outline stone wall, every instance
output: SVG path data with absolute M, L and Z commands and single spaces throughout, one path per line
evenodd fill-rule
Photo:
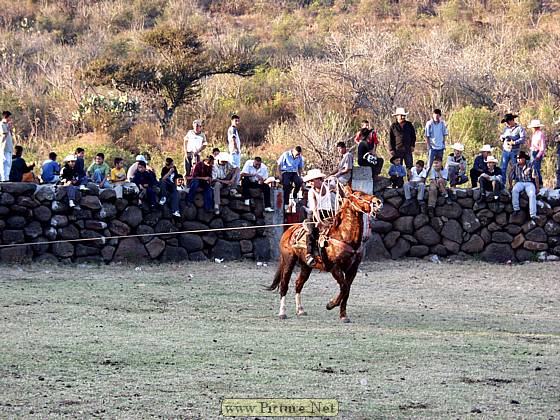
M 164 261 L 202 261 L 216 258 L 228 260 L 247 258 L 266 261 L 274 257 L 269 243 L 277 243 L 278 232 L 271 229 L 252 229 L 210 232 L 199 234 L 157 235 L 118 239 L 104 239 L 111 236 L 161 233 L 230 227 L 247 227 L 275 223 L 282 220 L 282 210 L 271 214 L 263 213 L 263 202 L 258 190 L 252 191 L 253 203 L 249 207 L 240 199 L 223 196 L 221 216 L 204 211 L 201 193 L 197 194 L 194 206 L 185 204 L 185 192 L 180 193 L 182 219 L 173 218 L 168 205 L 152 210 L 139 204 L 135 190 L 125 190 L 124 198 L 118 200 L 113 189 L 99 190 L 95 184 L 88 184 L 89 191 L 79 193 L 80 210 L 68 208 L 65 189 L 24 183 L 0 183 L 0 244 L 9 244 L 90 238 L 96 240 L 0 248 L 0 262 L 44 261 L 49 262 L 108 262 L 153 260 Z

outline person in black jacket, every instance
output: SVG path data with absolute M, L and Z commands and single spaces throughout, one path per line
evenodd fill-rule
M 15 154 L 12 159 L 12 164 L 9 176 L 9 181 L 14 182 L 22 182 L 25 174 L 30 174 L 31 176 L 26 176 L 26 182 L 31 182 L 34 180 L 31 172 L 35 166 L 35 162 L 28 166 L 22 156 L 23 152 L 23 147 L 18 145 L 14 147 Z
M 66 191 L 68 197 L 69 203 L 70 208 L 80 209 L 79 205 L 75 205 L 76 196 L 76 192 L 78 191 L 80 183 L 79 171 L 76 165 L 76 156 L 71 154 L 64 159 L 64 166 L 60 173 L 60 180 L 59 182 Z
M 405 112 L 404 108 L 397 108 L 395 113 L 392 115 L 397 117 L 396 122 L 391 125 L 389 130 L 390 140 L 390 150 L 391 156 L 399 156 L 405 164 L 408 171 L 413 167 L 413 153 L 415 148 L 416 136 L 415 128 L 412 123 L 406 120 L 407 112 Z
M 487 170 L 487 165 L 486 160 L 491 153 L 492 153 L 493 149 L 489 144 L 485 144 L 480 150 L 480 154 L 476 157 L 474 161 L 473 166 L 470 171 L 470 175 L 472 186 L 472 188 L 476 188 L 478 184 L 478 180 L 481 175 Z
M 371 142 L 367 140 L 372 138 L 370 129 L 362 128 L 359 134 L 361 139 L 358 145 L 357 160 L 359 166 L 367 166 L 371 167 L 373 181 L 375 182 L 381 171 L 384 163 L 384 159 L 376 155 L 377 145 L 376 141 L 377 139 L 375 136 L 375 141 Z
M 181 217 L 179 210 L 179 197 L 175 183 L 175 179 L 178 174 L 178 171 L 174 163 L 173 159 L 168 157 L 165 161 L 165 166 L 162 168 L 160 182 L 162 197 L 160 201 L 161 206 L 166 203 L 168 197 L 170 200 L 170 205 L 173 216 L 177 217 Z
M 157 204 L 157 195 L 153 188 L 157 182 L 156 178 L 153 172 L 146 170 L 146 163 L 139 161 L 138 164 L 137 169 L 133 178 L 132 182 L 136 184 L 140 190 L 139 199 L 139 204 L 142 204 L 142 199 L 146 196 L 148 200 L 148 204 L 153 208 Z

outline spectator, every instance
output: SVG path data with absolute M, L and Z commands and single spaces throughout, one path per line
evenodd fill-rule
M 271 204 L 271 191 L 269 183 L 271 182 L 268 175 L 268 170 L 260 157 L 255 157 L 254 159 L 246 161 L 240 175 L 241 177 L 242 194 L 246 205 L 250 205 L 250 196 L 249 192 L 250 188 L 258 188 L 262 191 L 264 199 L 265 212 L 273 212 L 274 210 Z
M 509 184 L 511 191 L 514 214 L 518 214 L 520 210 L 519 196 L 522 191 L 525 191 L 529 200 L 529 210 L 531 220 L 535 221 L 537 217 L 536 195 L 539 193 L 539 186 L 538 177 L 534 171 L 532 164 L 529 160 L 529 156 L 522 150 L 517 156 L 517 163 L 514 167 L 509 177 Z M 512 189 L 512 182 L 515 181 L 515 183 Z
M 203 188 L 204 207 L 206 211 L 211 211 L 212 207 L 213 196 L 211 184 L 212 182 L 212 169 L 214 162 L 214 157 L 210 154 L 208 157 L 194 166 L 192 174 L 192 178 L 186 200 L 187 203 L 193 203 L 197 190 L 199 187 Z
M 509 113 L 504 116 L 501 122 L 506 124 L 500 138 L 503 143 L 503 147 L 501 167 L 501 172 L 505 178 L 507 175 L 509 162 L 511 162 L 512 166 L 516 166 L 516 159 L 520 149 L 521 145 L 525 143 L 526 132 L 522 126 L 515 122 L 516 115 Z
M 49 152 L 49 159 L 44 161 L 42 165 L 41 173 L 41 177 L 44 183 L 57 183 L 60 179 L 60 174 L 61 168 L 57 161 L 56 163 L 57 155 L 55 152 Z M 78 172 L 77 164 L 77 160 L 75 164 L 76 165 L 76 169 Z
M 184 138 L 183 151 L 184 149 L 184 158 L 185 172 L 186 176 L 190 176 L 193 168 L 197 163 L 201 161 L 201 154 L 208 145 L 205 133 L 202 130 L 202 120 L 195 120 L 193 123 L 193 129 L 188 131 Z
M 76 162 L 77 159 L 75 155 L 69 154 L 64 160 L 64 166 L 60 173 L 60 183 L 66 191 L 68 197 L 69 203 L 69 207 L 78 210 L 80 209 L 79 205 L 75 205 L 76 196 L 76 192 L 78 191 L 80 183 L 80 178 Z
M 232 159 L 231 162 L 234 167 L 240 169 L 240 150 L 241 144 L 240 137 L 238 129 L 238 125 L 240 120 L 239 116 L 233 115 L 231 118 L 231 124 L 229 128 L 227 133 L 228 143 L 228 149 Z M 236 176 L 232 185 L 235 189 L 239 183 L 239 171 Z
M 486 160 L 493 149 L 489 144 L 485 144 L 480 150 L 480 154 L 476 157 L 474 161 L 473 166 L 470 171 L 470 176 L 472 188 L 476 188 L 478 180 L 481 174 L 487 170 L 487 165 Z
M 212 170 L 212 185 L 214 192 L 214 212 L 216 215 L 220 214 L 221 194 L 222 187 L 231 187 L 235 181 L 239 168 L 235 168 L 231 163 L 231 156 L 225 152 L 220 152 L 214 160 L 218 163 L 213 165 Z M 235 191 L 235 196 L 239 198 L 242 196 Z
M 95 183 L 101 188 L 109 188 L 110 186 L 108 179 L 110 175 L 111 170 L 108 164 L 104 162 L 105 157 L 103 153 L 98 153 L 95 158 L 94 162 L 91 164 L 87 170 L 87 175 L 93 180 L 91 181 Z
M 452 145 L 453 153 L 449 155 L 447 159 L 446 168 L 448 173 L 450 185 L 453 188 L 468 181 L 466 174 L 467 162 L 466 158 L 463 155 L 464 147 L 461 143 L 456 143 Z
M 183 175 L 181 174 L 177 174 L 175 178 L 175 183 L 177 191 L 183 191 L 188 192 L 188 188 L 185 185 L 185 180 Z
M 110 175 L 110 179 L 112 186 L 115 191 L 117 198 L 123 198 L 123 186 L 126 181 L 126 173 L 124 169 L 124 160 L 119 157 L 114 159 L 114 164 L 115 168 L 111 169 Z
M 554 140 L 556 144 L 557 161 L 556 168 L 556 183 L 555 187 L 556 189 L 560 189 L 560 129 L 559 129 L 555 131 L 555 136 Z M 556 125 L 560 125 L 560 117 L 555 123 Z
M 346 144 L 342 141 L 337 143 L 337 149 L 340 159 L 337 169 L 330 174 L 335 177 L 341 184 L 346 185 L 350 183 L 352 178 L 353 160 L 353 156 L 351 152 L 346 148 Z
M 546 138 L 544 133 L 542 130 L 543 124 L 541 124 L 540 120 L 536 119 L 531 121 L 527 128 L 533 128 L 533 133 L 531 139 L 530 152 L 531 150 L 531 161 L 535 172 L 538 177 L 539 181 L 539 185 L 542 185 L 542 177 L 541 170 L 542 160 L 545 154 L 546 150 Z
M 12 163 L 13 143 L 13 124 L 11 114 L 9 111 L 3 111 L 1 123 L 0 144 L 0 181 L 9 181 L 10 172 Z
M 396 122 L 391 125 L 389 130 L 390 140 L 390 152 L 391 156 L 397 156 L 404 160 L 407 170 L 412 168 L 413 164 L 413 159 L 412 155 L 415 149 L 416 133 L 413 124 L 406 120 L 407 113 L 404 108 L 397 108 L 393 116 L 397 117 Z
M 292 192 L 292 197 L 295 200 L 302 185 L 301 173 L 304 166 L 304 160 L 302 156 L 302 150 L 301 146 L 296 146 L 296 147 L 283 153 L 277 161 L 278 167 L 277 169 L 278 177 L 281 181 L 283 188 L 284 210 L 287 211 L 290 203 L 290 192 Z
M 356 134 L 354 138 L 354 143 L 359 144 L 364 138 L 363 133 L 367 132 L 367 136 L 365 136 L 365 141 L 369 144 L 373 147 L 373 146 L 378 144 L 378 139 L 377 134 L 374 129 L 371 129 L 369 120 L 363 120 L 362 123 L 361 128 Z
M 136 184 L 139 189 L 139 198 L 138 202 L 140 206 L 143 202 L 144 198 L 147 198 L 149 206 L 152 208 L 154 208 L 157 202 L 157 195 L 154 188 L 157 182 L 155 175 L 152 171 L 148 171 L 146 163 L 142 161 L 137 161 L 137 167 L 132 182 Z
M 371 131 L 367 128 L 361 128 L 361 139 L 358 145 L 358 153 L 357 160 L 359 166 L 364 167 L 368 166 L 371 167 L 373 182 L 377 181 L 379 175 L 383 167 L 384 161 L 381 157 L 377 156 L 377 150 L 378 144 L 376 143 L 377 137 L 373 138 L 372 142 L 368 141 L 371 139 Z
M 127 178 L 131 183 L 132 181 L 137 169 L 138 163 L 141 162 L 145 163 L 147 169 L 147 162 L 144 156 L 142 155 L 137 155 L 135 159 L 135 163 L 132 164 L 129 168 L 127 172 Z
M 390 159 L 391 165 L 388 172 L 390 177 L 391 184 L 393 188 L 398 188 L 403 187 L 404 183 L 404 178 L 407 174 L 406 170 L 402 164 L 401 159 L 398 155 L 393 155 Z
M 83 190 L 87 189 L 86 185 L 88 180 L 85 168 L 85 150 L 79 146 L 75 151 L 76 159 L 76 167 L 78 172 L 78 176 L 80 180 L 80 189 Z
M 212 156 L 213 154 L 214 158 L 216 158 L 220 152 L 220 149 L 216 147 L 215 146 L 212 150 Z
M 486 170 L 481 174 L 479 178 L 481 190 L 480 199 L 478 200 L 482 201 L 485 197 L 487 192 L 491 192 L 495 201 L 498 200 L 500 192 L 503 187 L 503 180 L 501 170 L 498 166 L 497 168 L 498 160 L 493 156 L 488 156 L 485 162 L 487 166 Z
M 440 109 L 434 109 L 433 112 L 432 118 L 426 123 L 424 131 L 427 145 L 428 155 L 428 173 L 432 166 L 434 157 L 438 157 L 443 160 L 445 149 L 445 141 L 448 134 L 448 129 L 445 122 L 442 119 L 442 114 Z
M 15 146 L 15 155 L 13 156 L 9 179 L 12 182 L 36 182 L 35 178 L 32 171 L 35 166 L 35 162 L 28 166 L 22 156 L 23 154 L 23 147 L 18 145 L 19 146 Z
M 415 166 L 411 169 L 409 181 L 404 184 L 404 190 L 406 202 L 412 200 L 412 192 L 417 190 L 417 199 L 423 209 L 424 203 L 425 189 L 425 185 L 428 171 L 424 167 L 425 164 L 423 160 L 418 160 Z
M 437 201 L 438 190 L 446 200 L 449 205 L 451 203 L 449 196 L 447 192 L 446 186 L 448 178 L 448 173 L 446 169 L 442 168 L 442 161 L 438 158 L 434 158 L 433 166 L 429 174 L 430 184 L 429 182 L 428 197 L 428 212 L 431 218 L 432 216 L 433 218 L 435 206 Z
M 160 183 L 162 196 L 159 204 L 164 206 L 169 196 L 171 211 L 174 217 L 181 217 L 179 210 L 179 195 L 175 183 L 175 178 L 179 172 L 174 164 L 173 159 L 168 157 L 165 161 L 165 164 L 161 171 Z

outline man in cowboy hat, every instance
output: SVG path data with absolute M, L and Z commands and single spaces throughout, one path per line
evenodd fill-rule
M 318 169 L 311 169 L 303 178 L 303 183 L 311 183 L 308 193 L 307 208 L 306 206 L 307 215 L 307 219 L 302 223 L 307 232 L 306 241 L 307 247 L 306 264 L 312 268 L 316 263 L 315 258 L 318 254 L 317 242 L 319 238 L 319 225 L 322 220 L 332 215 L 333 206 L 330 191 L 326 191 L 326 194 L 322 194 L 322 187 L 324 179 L 327 176 Z
M 443 158 L 445 150 L 445 141 L 448 134 L 448 129 L 445 122 L 442 119 L 442 113 L 440 109 L 434 109 L 432 118 L 426 124 L 424 131 L 428 153 L 428 173 L 431 168 L 435 157 Z
M 231 187 L 235 181 L 239 168 L 234 167 L 231 162 L 231 155 L 226 152 L 220 152 L 215 158 L 217 164 L 212 166 L 212 182 L 214 202 L 214 214 L 220 214 L 221 194 L 222 188 Z M 235 196 L 239 198 L 242 196 L 235 191 Z
M 498 166 L 497 168 L 498 161 L 495 157 L 490 155 L 485 160 L 486 168 L 483 172 L 479 177 L 481 192 L 479 200 L 480 202 L 484 198 L 486 192 L 492 192 L 494 200 L 498 200 L 500 192 L 503 187 L 503 180 L 501 170 Z
M 205 133 L 202 130 L 202 121 L 197 119 L 193 121 L 193 129 L 188 131 L 184 138 L 183 150 L 184 154 L 185 176 L 187 177 L 191 175 L 192 169 L 201 159 L 201 153 L 208 145 Z
M 466 174 L 467 163 L 467 159 L 463 156 L 464 146 L 459 143 L 455 143 L 452 145 L 453 153 L 448 156 L 446 164 L 446 168 L 448 172 L 450 187 L 454 187 L 458 185 L 462 184 L 468 181 Z
M 533 129 L 533 133 L 531 139 L 530 148 L 531 156 L 531 160 L 533 164 L 533 168 L 537 175 L 539 179 L 539 184 L 542 185 L 541 164 L 546 151 L 546 138 L 544 133 L 542 130 L 543 124 L 537 119 L 533 119 L 527 127 Z
M 405 165 L 408 170 L 413 167 L 413 159 L 412 155 L 415 149 L 416 133 L 413 124 L 406 120 L 407 113 L 404 108 L 399 107 L 392 115 L 396 117 L 396 122 L 391 125 L 389 130 L 390 142 L 390 152 L 391 156 L 397 155 L 404 161 Z
M 271 190 L 270 185 L 272 182 L 276 183 L 276 179 L 272 177 L 272 180 L 269 179 L 267 166 L 262 161 L 261 157 L 258 156 L 253 159 L 250 159 L 246 161 L 241 172 L 241 178 L 242 194 L 246 205 L 250 205 L 250 188 L 257 188 L 261 190 L 263 194 L 265 208 L 264 212 L 274 212 L 271 203 Z
M 532 164 L 529 160 L 529 156 L 524 151 L 520 151 L 517 157 L 517 162 L 512 171 L 509 177 L 509 185 L 511 190 L 514 213 L 515 214 L 520 212 L 519 196 L 522 191 L 525 191 L 529 200 L 529 207 L 531 220 L 535 221 L 537 216 L 536 195 L 539 191 L 539 184 L 538 177 L 533 170 Z M 515 181 L 515 185 L 511 186 L 513 181 Z
M 470 176 L 472 188 L 476 188 L 477 186 L 478 179 L 482 173 L 484 173 L 487 169 L 486 160 L 493 150 L 493 148 L 488 144 L 484 144 L 480 150 L 479 149 L 480 154 L 476 157 L 474 161 L 473 166 L 470 171 Z
M 519 124 L 515 120 L 518 116 L 508 112 L 500 122 L 506 124 L 500 138 L 503 144 L 502 160 L 501 165 L 501 170 L 503 175 L 506 176 L 509 163 L 511 163 L 514 167 L 516 164 L 516 159 L 520 149 L 521 145 L 525 143 L 526 132 L 524 128 Z

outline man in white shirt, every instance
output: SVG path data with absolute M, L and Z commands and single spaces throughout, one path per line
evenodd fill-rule
M 193 129 L 188 131 L 184 138 L 184 143 L 183 147 L 184 151 L 185 167 L 185 176 L 187 177 L 191 175 L 192 169 L 197 163 L 201 161 L 201 153 L 208 145 L 205 134 L 202 130 L 202 120 L 195 120 L 193 123 Z
M 12 163 L 13 145 L 13 128 L 11 114 L 9 111 L 3 111 L 1 123 L 0 142 L 0 181 L 9 181 L 9 177 Z
M 260 188 L 263 194 L 265 207 L 264 212 L 273 212 L 274 210 L 271 205 L 271 192 L 269 184 L 264 182 L 268 179 L 268 170 L 260 157 L 255 157 L 254 159 L 246 161 L 240 175 L 241 177 L 242 195 L 246 205 L 250 205 L 250 188 Z
M 417 189 L 417 199 L 422 206 L 424 204 L 425 188 L 425 184 L 427 176 L 427 171 L 424 167 L 425 164 L 423 160 L 418 160 L 413 168 L 411 168 L 409 181 L 404 184 L 404 188 L 405 198 L 409 202 L 412 198 L 412 191 Z
M 350 182 L 352 175 L 353 161 L 353 157 L 352 153 L 347 150 L 345 143 L 341 141 L 337 143 L 337 149 L 338 153 L 341 157 L 341 159 L 336 170 L 331 173 L 331 175 L 336 177 L 341 184 L 346 185 Z
M 233 115 L 231 118 L 231 124 L 229 128 L 227 133 L 228 143 L 228 149 L 230 154 L 232 158 L 231 164 L 235 167 L 240 169 L 240 143 L 241 145 L 240 137 L 238 129 L 238 125 L 240 120 L 239 116 Z M 234 186 L 237 186 L 239 183 L 239 178 L 237 178 Z

